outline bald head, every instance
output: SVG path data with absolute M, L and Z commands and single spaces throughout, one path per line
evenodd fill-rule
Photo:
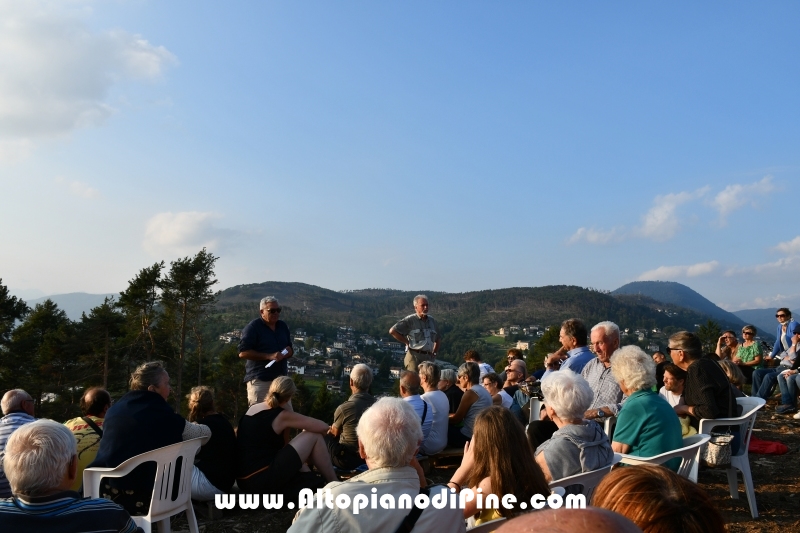
M 616 513 L 602 509 L 590 507 L 585 509 L 567 509 L 563 507 L 559 509 L 547 509 L 522 515 L 507 522 L 497 529 L 497 533 L 574 533 L 578 531 L 590 531 L 594 533 L 641 533 L 640 529 L 628 519 Z
M 15 412 L 24 412 L 34 417 L 33 406 L 33 399 L 27 392 L 21 389 L 14 389 L 6 392 L 0 401 L 0 407 L 2 410 L 3 415 Z
M 403 371 L 400 375 L 400 393 L 403 398 L 419 394 L 420 382 L 419 376 L 415 373 L 410 371 Z
M 104 418 L 106 412 L 111 404 L 111 398 L 109 392 L 100 387 L 93 387 L 86 390 L 80 401 L 81 412 L 85 415 L 89 415 Z

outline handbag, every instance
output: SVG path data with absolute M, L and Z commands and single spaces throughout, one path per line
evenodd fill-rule
M 732 456 L 731 446 L 734 436 L 729 433 L 716 433 L 712 432 L 711 437 L 701 453 L 701 464 L 708 467 L 717 468 L 728 468 L 731 464 L 731 454 Z

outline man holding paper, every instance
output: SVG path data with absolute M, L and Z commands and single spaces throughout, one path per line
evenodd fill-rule
M 293 355 L 290 331 L 286 323 L 278 319 L 281 312 L 281 308 L 276 298 L 271 295 L 262 299 L 260 303 L 260 318 L 254 320 L 245 327 L 238 347 L 239 351 L 239 358 L 247 360 L 244 380 L 247 384 L 248 404 L 252 405 L 264 401 L 272 382 L 276 377 L 288 375 L 288 364 L 286 360 Z

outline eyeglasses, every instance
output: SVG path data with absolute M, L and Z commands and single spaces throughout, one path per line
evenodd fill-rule
M 679 348 L 675 348 L 671 347 L 667 346 L 669 347 L 666 347 L 667 351 L 670 352 L 676 350 L 680 350 Z
M 780 313 L 782 314 L 775 314 L 776 318 L 784 318 L 788 315 Z
M 742 334 L 745 335 L 754 335 L 754 332 L 750 331 L 743 331 Z
M 280 308 L 274 308 L 270 309 L 267 309 L 268 314 L 280 314 L 282 309 Z

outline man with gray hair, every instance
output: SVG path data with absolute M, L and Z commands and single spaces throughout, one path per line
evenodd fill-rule
M 75 438 L 68 428 L 51 420 L 42 419 L 27 424 L 13 433 L 8 441 L 3 459 L 4 468 L 13 491 L 14 498 L 0 499 L 0 525 L 3 531 L 46 531 L 50 533 L 74 533 L 90 531 L 129 533 L 141 533 L 142 529 L 136 526 L 128 513 L 120 506 L 106 499 L 81 498 L 80 494 L 70 490 L 77 474 L 77 447 Z
M 615 377 L 611 371 L 611 357 L 620 345 L 620 333 L 619 328 L 615 323 L 608 321 L 597 323 L 591 330 L 590 338 L 596 357 L 586 364 L 581 373 L 594 392 L 594 400 L 584 415 L 585 419 L 595 419 L 601 423 L 605 417 L 616 416 L 621 408 L 625 397 Z
M 0 456 L 6 448 L 7 441 L 14 432 L 24 425 L 35 421 L 34 414 L 34 402 L 31 396 L 25 391 L 21 389 L 13 389 L 4 394 L 0 403 L 0 407 L 4 416 L 0 420 Z M 2 461 L 0 461 L 0 498 L 6 498 L 11 497 L 11 491 L 9 483 L 5 475 L 2 465 Z
M 364 460 L 359 456 L 356 429 L 363 413 L 376 402 L 375 398 L 368 392 L 373 379 L 373 373 L 369 366 L 362 364 L 357 364 L 352 369 L 349 382 L 352 395 L 342 404 L 338 406 L 334 414 L 334 420 L 325 439 L 333 465 L 340 469 L 351 470 L 364 464 Z
M 416 372 L 421 361 L 435 360 L 440 344 L 440 338 L 435 321 L 432 316 L 428 315 L 428 299 L 426 295 L 420 294 L 415 297 L 413 301 L 415 312 L 398 321 L 389 331 L 390 335 L 406 346 L 406 355 L 404 361 L 405 368 L 410 371 Z
M 419 475 L 411 465 L 422 437 L 419 419 L 410 404 L 398 398 L 385 397 L 380 399 L 364 413 L 357 428 L 359 452 L 370 469 L 346 481 L 329 483 L 322 491 L 329 491 L 333 502 L 354 502 L 349 506 L 326 505 L 307 507 L 298 512 L 288 533 L 306 533 L 356 531 L 363 533 L 395 532 L 402 523 L 415 533 L 460 533 L 466 531 L 462 510 L 449 505 L 449 491 L 444 487 L 433 488 L 430 492 L 431 498 L 443 496 L 448 504 L 439 510 L 432 505 L 416 509 L 413 501 L 421 493 Z M 353 511 L 360 496 L 366 503 Z
M 278 301 L 275 297 L 269 296 L 262 299 L 260 303 L 260 318 L 253 320 L 244 328 L 241 340 L 238 346 L 240 358 L 247 360 L 244 380 L 247 385 L 248 402 L 251 406 L 265 400 L 272 382 L 276 377 L 288 375 L 288 364 L 286 360 L 293 356 L 293 350 L 290 331 L 286 323 L 278 319 L 282 310 Z

